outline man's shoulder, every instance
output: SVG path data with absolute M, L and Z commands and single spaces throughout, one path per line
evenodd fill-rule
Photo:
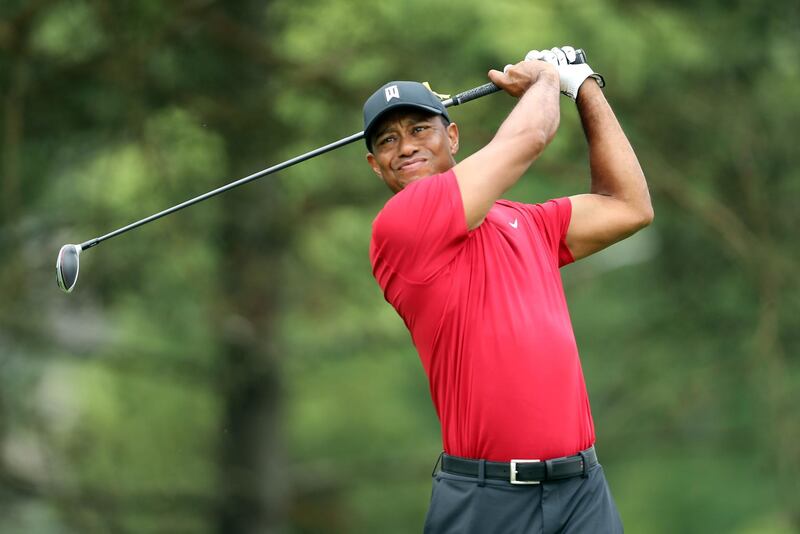
M 409 215 L 409 208 L 414 204 L 421 200 L 428 195 L 443 194 L 442 187 L 449 180 L 455 181 L 455 177 L 452 168 L 442 173 L 431 175 L 414 181 L 405 186 L 402 190 L 396 193 L 385 202 L 384 205 L 373 220 L 373 234 L 377 224 L 388 218 L 398 217 L 402 218 Z
M 400 198 L 411 196 L 423 192 L 434 189 L 438 186 L 440 187 L 450 182 L 455 183 L 455 175 L 452 167 L 443 172 L 419 178 L 408 184 L 400 191 L 387 201 L 387 204 L 399 197 Z

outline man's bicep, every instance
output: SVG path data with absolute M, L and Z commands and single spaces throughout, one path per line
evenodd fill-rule
M 572 204 L 572 213 L 566 237 L 566 243 L 575 260 L 588 256 L 605 248 L 631 235 L 646 225 L 642 218 L 624 202 L 609 196 L 597 194 L 582 194 L 569 197 Z
M 456 165 L 453 169 L 460 190 L 467 226 L 471 230 L 480 225 L 495 202 L 508 189 L 512 186 L 527 168 L 530 162 L 516 154 L 515 147 L 508 143 L 493 141 L 480 150 Z

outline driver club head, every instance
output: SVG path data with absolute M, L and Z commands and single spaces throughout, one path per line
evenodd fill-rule
M 56 264 L 57 280 L 59 286 L 64 292 L 68 293 L 72 291 L 77 281 L 79 270 L 79 256 L 82 249 L 79 245 L 68 244 L 61 247 L 58 256 Z

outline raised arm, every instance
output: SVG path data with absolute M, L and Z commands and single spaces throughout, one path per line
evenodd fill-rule
M 520 100 L 503 123 L 490 143 L 480 150 L 456 165 L 454 170 L 461 194 L 468 227 L 472 229 L 479 226 L 496 200 L 515 183 L 551 141 L 557 130 L 560 118 L 559 99 L 559 77 L 555 67 L 543 61 L 523 61 L 507 69 L 505 73 L 493 70 L 488 73 L 491 81 Z
M 572 215 L 565 242 L 576 260 L 587 256 L 629 236 L 652 222 L 654 214 L 645 177 L 632 147 L 623 131 L 597 82 L 592 78 L 587 78 L 580 87 L 577 97 L 577 105 L 589 148 L 591 183 L 590 193 L 572 196 Z

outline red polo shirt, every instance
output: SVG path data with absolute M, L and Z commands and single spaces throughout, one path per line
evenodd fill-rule
M 388 300 L 407 325 L 429 380 L 431 396 L 441 423 L 444 450 L 450 455 L 499 461 L 521 458 L 546 459 L 574 454 L 593 445 L 595 436 L 588 398 L 558 268 L 574 260 L 564 241 L 572 210 L 568 197 L 537 204 L 526 204 L 501 200 L 492 207 L 482 225 L 470 232 L 467 227 L 461 195 L 453 170 L 413 182 L 391 198 L 374 220 L 370 255 L 374 275 Z

